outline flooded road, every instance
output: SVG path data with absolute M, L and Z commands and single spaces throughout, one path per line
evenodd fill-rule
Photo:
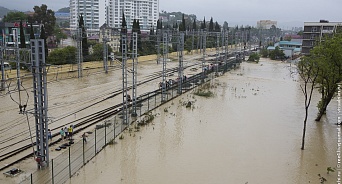
M 327 183 L 336 183 L 337 176 L 336 172 L 327 174 L 327 167 L 336 167 L 337 133 L 335 122 L 337 111 L 337 103 L 334 99 L 328 108 L 327 115 L 321 122 L 313 121 L 317 112 L 316 105 L 320 94 L 315 93 L 310 110 L 307 128 L 305 151 L 300 150 L 304 115 L 304 99 L 296 76 L 291 76 L 289 64 L 263 60 L 258 64 L 242 63 L 241 68 L 230 72 L 212 81 L 214 97 L 206 98 L 187 93 L 153 111 L 156 116 L 153 124 L 143 127 L 140 132 L 133 133 L 124 132 L 124 139 L 120 140 L 114 145 L 108 146 L 74 176 L 69 183 L 123 183 L 128 184 L 137 183 L 141 184 L 162 183 L 273 183 L 281 184 L 298 183 L 319 183 L 318 173 L 327 179 Z M 193 109 L 185 108 L 182 102 L 194 101 Z

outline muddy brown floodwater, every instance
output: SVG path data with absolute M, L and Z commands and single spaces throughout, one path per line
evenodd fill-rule
M 262 60 L 259 64 L 242 63 L 241 68 L 230 72 L 212 81 L 213 91 L 216 96 L 209 98 L 195 96 L 190 92 L 181 96 L 153 111 L 156 116 L 154 123 L 142 128 L 140 132 L 132 133 L 125 132 L 122 140 L 116 139 L 117 143 L 107 147 L 72 177 L 69 183 L 107 183 L 142 184 L 161 183 L 165 184 L 186 183 L 254 183 L 258 184 L 267 183 L 288 184 L 319 183 L 318 173 L 327 179 L 327 183 L 336 183 L 337 177 L 336 172 L 327 174 L 327 167 L 336 167 L 337 161 L 337 127 L 335 123 L 337 108 L 336 100 L 333 100 L 328 109 L 327 116 L 323 118 L 321 122 L 315 122 L 314 118 L 317 112 L 315 107 L 320 94 L 315 93 L 310 111 L 307 127 L 306 148 L 303 152 L 300 148 L 304 114 L 304 107 L 303 96 L 296 76 L 291 76 L 289 64 L 266 60 Z M 186 108 L 181 103 L 189 100 L 195 103 L 192 109 Z M 163 112 L 166 107 L 169 112 Z

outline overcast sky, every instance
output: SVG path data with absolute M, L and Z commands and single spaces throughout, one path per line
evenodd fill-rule
M 232 25 L 241 24 L 245 25 L 247 24 L 255 26 L 257 20 L 273 20 L 278 21 L 278 25 L 281 25 L 287 22 L 295 22 L 300 23 L 314 21 L 316 22 L 322 19 L 328 20 L 332 22 L 342 22 L 342 15 L 341 10 L 342 4 L 342 0 L 159 0 L 160 4 L 160 11 L 164 10 L 168 12 L 179 11 L 189 14 L 195 14 L 201 21 L 205 15 L 207 21 L 213 16 L 214 21 L 217 21 L 222 24 L 224 20 Z M 69 0 L 2 0 L 0 5 L 10 9 L 16 9 L 22 11 L 33 10 L 33 6 L 36 5 L 46 4 L 51 9 L 55 11 L 61 8 L 69 6 Z

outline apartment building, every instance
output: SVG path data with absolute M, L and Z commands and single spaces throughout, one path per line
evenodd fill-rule
M 78 18 L 81 13 L 83 15 L 84 21 L 88 36 L 91 36 L 95 34 L 99 34 L 100 28 L 103 24 L 107 24 L 109 27 L 116 28 L 120 28 L 121 26 L 122 15 L 124 12 L 126 20 L 128 29 L 132 27 L 134 19 L 139 20 L 140 25 L 142 30 L 150 30 L 151 25 L 152 26 L 156 27 L 159 16 L 159 0 L 70 0 L 70 26 L 71 30 L 76 30 L 78 26 Z
M 100 26 L 107 22 L 107 6 L 109 1 L 112 1 L 110 0 L 70 0 L 70 27 L 72 31 L 76 31 L 78 27 L 79 16 L 82 14 L 84 20 L 84 24 L 87 31 L 87 35 L 90 36 L 94 35 L 99 33 Z
M 149 30 L 151 26 L 156 27 L 159 16 L 159 0 L 110 0 L 108 7 L 108 26 L 115 28 L 121 28 L 121 23 L 122 15 L 124 12 L 127 26 L 129 30 L 133 24 L 133 19 L 139 20 L 140 25 L 142 30 Z
M 302 54 L 309 54 L 311 49 L 315 46 L 316 42 L 321 42 L 325 35 L 327 35 L 335 33 L 338 27 L 342 27 L 342 22 L 331 22 L 324 20 L 319 21 L 321 22 L 304 22 L 303 40 L 302 45 Z

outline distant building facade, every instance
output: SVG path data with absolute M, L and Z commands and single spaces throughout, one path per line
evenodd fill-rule
M 133 22 L 134 19 L 139 20 L 141 30 L 149 30 L 151 26 L 156 27 L 159 16 L 159 0 L 70 0 L 70 26 L 71 30 L 76 31 L 78 26 L 79 17 L 82 13 L 84 22 L 88 37 L 95 34 L 99 34 L 101 25 L 105 24 L 112 28 L 120 28 L 122 23 L 122 16 L 124 13 L 126 21 L 128 30 L 132 28 Z
M 156 27 L 157 25 L 157 21 L 159 17 L 159 0 L 109 0 L 108 11 L 108 23 L 109 27 L 117 28 L 121 28 L 121 21 L 123 12 L 127 23 L 127 29 L 131 29 L 134 19 L 139 20 L 139 25 L 140 23 L 141 30 L 149 30 L 151 26 Z
M 303 40 L 302 47 L 302 54 L 307 55 L 309 54 L 311 49 L 315 46 L 316 42 L 321 42 L 325 35 L 327 35 L 335 33 L 338 27 L 342 27 L 342 22 L 331 22 L 324 20 L 319 21 L 321 22 L 304 22 Z
M 259 20 L 261 21 L 257 21 L 257 28 L 260 29 L 270 29 L 272 26 L 273 24 L 276 28 L 277 26 L 277 21 L 265 20 Z
M 104 0 L 70 0 L 70 27 L 72 31 L 76 31 L 78 27 L 79 16 L 82 14 L 84 20 L 84 24 L 87 32 L 87 36 L 91 36 L 99 33 L 100 25 L 103 25 L 107 20 L 107 6 L 110 1 Z
M 119 52 L 120 44 L 120 30 L 116 28 L 112 28 L 110 27 L 106 24 L 105 24 L 100 27 L 100 31 L 99 42 L 102 43 L 105 41 L 107 41 L 107 44 L 112 48 L 113 52 Z

